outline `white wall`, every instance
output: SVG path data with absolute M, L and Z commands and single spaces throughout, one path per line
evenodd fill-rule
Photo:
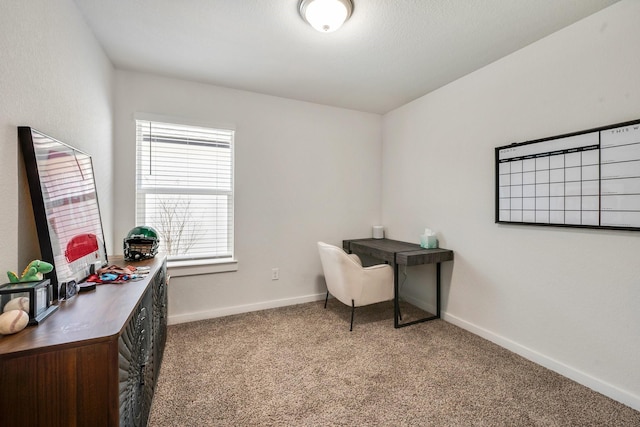
M 338 245 L 343 238 L 369 235 L 370 226 L 383 220 L 389 237 L 415 241 L 426 225 L 439 231 L 442 246 L 453 248 L 456 260 L 443 266 L 445 319 L 482 335 L 640 410 L 640 267 L 636 255 L 640 248 L 640 234 L 626 232 L 495 225 L 493 215 L 494 179 L 493 150 L 496 146 L 640 118 L 639 1 L 626 0 L 389 114 L 382 121 L 380 116 L 130 72 L 116 72 L 116 116 L 113 115 L 113 69 L 71 0 L 5 0 L 0 6 L 0 161 L 2 165 L 0 221 L 0 271 L 18 270 L 39 253 L 24 170 L 18 147 L 16 126 L 29 125 L 93 154 L 109 253 L 121 253 L 121 239 L 133 225 L 133 115 L 136 111 L 166 115 L 209 124 L 230 123 L 236 125 L 236 252 L 240 270 L 232 273 L 174 278 L 170 286 L 170 317 L 176 322 L 304 301 L 324 294 L 315 242 L 321 239 Z M 410 268 L 406 294 L 434 303 L 420 285 L 433 281 L 433 267 Z M 281 280 L 270 281 L 271 267 L 280 267 Z
M 425 226 L 438 230 L 441 246 L 455 250 L 455 262 L 443 264 L 445 319 L 475 332 L 640 410 L 640 233 L 631 232 L 499 225 L 494 224 L 494 147 L 622 122 L 640 118 L 640 1 L 627 0 L 617 4 L 390 113 L 383 118 L 383 176 L 382 217 L 390 237 L 417 242 Z M 407 295 L 419 293 L 416 287 L 426 281 L 433 283 L 433 268 L 409 269 Z
M 342 239 L 371 235 L 371 226 L 379 221 L 381 177 L 381 116 L 196 83 L 118 70 L 116 74 L 116 153 L 117 173 L 115 179 L 117 198 L 123 201 L 116 211 L 115 238 L 121 240 L 134 225 L 135 111 L 172 117 L 210 126 L 235 124 L 235 250 L 239 268 L 236 272 L 172 278 L 169 289 L 169 321 L 174 323 L 312 300 L 324 296 L 325 289 L 316 244 L 318 240 L 340 245 Z M 270 270 L 275 267 L 280 268 L 280 279 L 272 282 Z
M 0 168 L 0 198 L 4 201 L 0 206 L 0 234 L 2 241 L 0 248 L 0 273 L 9 270 L 20 272 L 28 262 L 40 256 L 39 248 L 27 182 L 17 137 L 17 126 L 30 126 L 90 153 L 94 158 L 97 185 L 106 232 L 108 249 L 111 249 L 112 201 L 112 98 L 113 68 L 71 0 L 5 0 L 0 3 Z

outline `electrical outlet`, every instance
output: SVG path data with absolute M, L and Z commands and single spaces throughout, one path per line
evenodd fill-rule
M 272 280 L 278 280 L 279 278 L 279 268 L 272 268 L 272 277 L 271 275 Z

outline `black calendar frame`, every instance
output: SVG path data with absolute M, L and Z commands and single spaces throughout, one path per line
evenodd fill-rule
M 546 143 L 571 137 L 594 133 L 598 132 L 598 150 L 600 150 L 600 144 L 603 131 L 619 128 L 623 128 L 636 125 L 640 126 L 640 119 L 629 121 L 564 134 L 495 147 L 495 224 L 523 225 L 528 225 L 552 227 L 562 227 L 611 230 L 640 231 L 640 226 L 618 225 L 592 225 L 568 223 L 524 221 L 516 221 L 500 219 L 500 163 L 514 160 L 500 160 L 500 154 L 501 150 L 514 148 L 536 144 Z M 602 211 L 602 195 L 600 190 L 602 182 L 601 170 L 602 166 L 600 155 L 597 164 L 598 168 L 598 214 L 599 224 L 601 224 Z M 536 158 L 545 155 L 550 156 L 554 151 L 550 151 L 545 154 L 537 154 L 522 156 L 522 158 Z

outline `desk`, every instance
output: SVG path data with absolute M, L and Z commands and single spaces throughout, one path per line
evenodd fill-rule
M 369 238 L 365 239 L 343 240 L 343 248 L 346 252 L 370 256 L 384 261 L 394 267 L 394 327 L 399 328 L 422 322 L 428 321 L 440 318 L 441 304 L 441 262 L 453 260 L 453 251 L 441 248 L 435 249 L 425 249 L 416 244 L 388 239 L 378 239 Z M 436 263 L 436 315 L 400 324 L 399 319 L 400 315 L 399 306 L 399 265 L 411 266 Z

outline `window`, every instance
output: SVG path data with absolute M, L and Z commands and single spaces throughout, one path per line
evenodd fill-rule
M 136 224 L 153 226 L 158 231 L 160 239 L 160 250 L 166 253 L 170 261 L 199 260 L 233 260 L 233 208 L 234 204 L 233 183 L 233 150 L 234 130 L 216 129 L 143 120 L 136 120 Z

